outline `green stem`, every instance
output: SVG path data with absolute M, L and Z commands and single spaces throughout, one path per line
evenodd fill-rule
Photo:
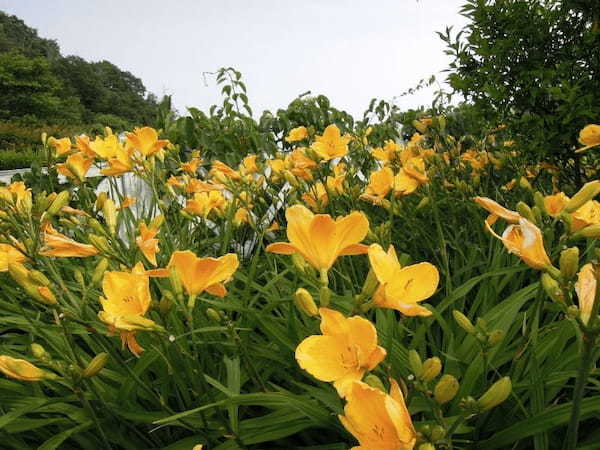
M 596 339 L 594 335 L 584 334 L 583 341 L 583 349 L 581 357 L 581 361 L 574 390 L 571 414 L 566 437 L 563 446 L 563 450 L 575 450 L 577 445 L 580 416 L 583 397 L 585 388 L 594 360 L 594 348 Z

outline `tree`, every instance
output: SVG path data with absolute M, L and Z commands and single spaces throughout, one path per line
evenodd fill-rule
M 600 120 L 600 15 L 600 0 L 468 0 L 460 12 L 470 20 L 465 28 L 453 38 L 450 29 L 438 34 L 448 45 L 447 53 L 455 57 L 449 68 L 448 81 L 452 88 L 473 104 L 482 116 L 493 123 L 506 124 L 520 147 L 530 160 L 551 159 L 561 163 L 567 174 L 579 178 L 581 174 L 578 165 L 579 160 L 573 154 L 577 133 L 586 124 Z

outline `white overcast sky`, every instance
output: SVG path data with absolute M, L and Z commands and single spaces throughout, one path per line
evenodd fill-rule
M 419 81 L 446 68 L 450 58 L 443 53 L 444 44 L 435 33 L 452 24 L 457 32 L 466 22 L 458 12 L 463 0 L 145 0 L 0 0 L 0 9 L 21 18 L 29 26 L 37 29 L 40 36 L 57 40 L 63 55 L 77 55 L 91 61 L 108 60 L 142 79 L 148 90 L 158 95 L 172 94 L 175 106 L 183 113 L 188 105 L 205 110 L 220 99 L 214 78 L 209 76 L 205 85 L 202 74 L 226 66 L 232 66 L 241 71 L 248 90 L 249 100 L 256 114 L 265 109 L 275 110 L 286 106 L 298 95 L 308 90 L 328 96 L 335 107 L 346 110 L 356 116 L 361 115 L 372 97 L 390 100 Z M 396 101 L 403 109 L 431 103 L 432 89 Z

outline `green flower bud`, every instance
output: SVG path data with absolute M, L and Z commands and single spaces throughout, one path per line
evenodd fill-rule
M 421 201 L 417 204 L 416 209 L 417 210 L 419 210 L 425 207 L 429 204 L 430 200 L 429 197 L 426 196 L 421 199 Z
M 365 377 L 364 382 L 370 386 L 379 390 L 385 393 L 386 391 L 385 387 L 380 378 L 375 375 L 371 374 L 370 374 Z
M 408 353 L 408 357 L 409 365 L 413 374 L 418 378 L 421 374 L 423 369 L 422 365 L 423 367 L 422 361 L 418 353 L 413 349 L 411 349 Z
M 547 273 L 543 273 L 541 276 L 541 283 L 544 290 L 549 297 L 554 301 L 558 303 L 565 304 L 565 299 L 564 294 L 561 289 L 559 283 L 551 276 Z
M 545 214 L 547 214 L 545 206 L 544 197 L 544 196 L 541 192 L 537 191 L 534 194 L 534 202 L 536 206 L 541 210 L 539 211 Z
M 171 267 L 169 270 L 169 278 L 171 286 L 172 289 L 176 296 L 179 297 L 183 295 L 183 287 L 179 276 L 177 271 L 175 267 Z
M 35 343 L 32 343 L 30 347 L 33 355 L 36 358 L 43 360 L 49 360 L 50 356 L 47 352 L 44 347 L 39 344 Z
M 492 346 L 496 345 L 498 343 L 504 338 L 505 334 L 502 330 L 495 330 L 488 334 L 488 343 Z
M 421 376 L 419 377 L 423 380 L 427 382 L 431 381 L 438 376 L 441 371 L 442 367 L 441 360 L 437 357 L 433 357 L 428 359 L 423 363 Z
M 68 205 L 70 198 L 70 192 L 65 190 L 60 192 L 52 202 L 46 211 L 48 215 L 52 216 L 58 214 L 64 206 Z
M 81 270 L 77 268 L 76 267 L 73 271 L 74 277 L 81 287 L 85 287 L 85 281 L 84 276 Z
M 419 444 L 418 450 L 435 450 L 435 446 L 433 444 L 426 442 L 428 443 L 424 443 L 420 445 Z
M 371 268 L 368 273 L 362 288 L 361 293 L 364 297 L 369 297 L 373 295 L 379 283 L 375 274 Z
M 522 201 L 519 201 L 516 206 L 516 210 L 520 215 L 535 224 L 535 220 L 531 209 L 527 204 Z
M 299 288 L 295 293 L 294 298 L 295 304 L 299 310 L 309 316 L 314 316 L 318 315 L 318 309 L 312 296 L 307 290 L 303 288 Z
M 109 264 L 109 260 L 106 258 L 102 258 L 98 263 L 95 268 L 92 277 L 92 285 L 95 286 L 99 286 L 103 278 L 104 274 L 107 269 Z
M 530 183 L 527 179 L 526 177 L 521 177 L 519 180 L 519 186 L 523 189 L 525 189 L 531 191 L 532 189 L 532 187 Z
M 590 239 L 599 239 L 600 237 L 600 224 L 593 224 L 595 225 L 590 225 L 577 232 L 576 235 L 580 235 L 583 237 Z
M 594 198 L 600 191 L 600 180 L 596 180 L 591 182 L 586 183 L 567 203 L 564 208 L 563 211 L 567 213 L 572 213 L 578 209 L 590 200 Z
M 325 307 L 329 305 L 331 298 L 331 290 L 326 286 L 321 286 L 319 293 L 320 293 L 319 302 L 320 302 L 320 306 Z
M 475 334 L 476 330 L 474 326 L 470 320 L 464 314 L 457 310 L 453 310 L 453 316 L 458 325 L 465 331 L 470 334 Z
M 30 270 L 28 276 L 31 281 L 37 284 L 44 286 L 50 286 L 51 283 L 49 279 L 41 272 L 37 270 Z
M 102 236 L 92 234 L 90 235 L 89 236 L 89 240 L 91 244 L 92 245 L 99 251 L 103 253 L 110 253 L 111 249 L 109 244 L 106 238 Z
M 453 376 L 448 374 L 444 374 L 434 388 L 434 397 L 437 403 L 444 404 L 452 400 L 456 395 L 459 389 L 459 383 L 457 379 Z
M 115 234 L 116 230 L 117 220 L 117 211 L 116 206 L 113 200 L 108 197 L 104 202 L 102 209 L 103 214 L 107 225 L 111 234 Z
M 477 401 L 478 405 L 484 411 L 491 409 L 505 401 L 511 393 L 512 387 L 511 381 L 509 377 L 503 377 L 492 385 Z
M 437 425 L 432 428 L 431 432 L 430 437 L 432 441 L 436 442 L 444 438 L 446 433 L 444 428 L 439 425 Z
M 560 271 L 562 276 L 564 280 L 569 280 L 573 279 L 576 275 L 578 271 L 579 267 L 579 248 L 575 247 L 571 247 L 566 249 L 561 252 L 559 262 Z
M 222 320 L 222 318 L 218 311 L 212 308 L 208 308 L 206 311 L 206 314 L 209 319 L 217 323 L 220 323 Z
M 109 358 L 108 354 L 104 352 L 101 352 L 92 359 L 92 360 L 83 371 L 82 374 L 83 378 L 88 378 L 94 376 L 100 372 L 104 367 Z

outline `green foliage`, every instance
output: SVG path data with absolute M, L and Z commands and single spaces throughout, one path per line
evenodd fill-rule
M 581 177 L 578 160 L 572 156 L 576 134 L 585 125 L 599 120 L 600 114 L 600 101 L 597 94 L 600 90 L 600 23 L 598 13 L 600 2 L 593 0 L 574 1 L 568 0 L 469 0 L 463 6 L 462 13 L 469 21 L 465 28 L 453 38 L 449 28 L 439 35 L 447 44 L 447 52 L 455 59 L 450 65 L 448 80 L 454 91 L 464 96 L 491 125 L 507 124 L 521 148 L 527 153 L 530 161 L 545 159 L 562 162 L 564 177 Z

